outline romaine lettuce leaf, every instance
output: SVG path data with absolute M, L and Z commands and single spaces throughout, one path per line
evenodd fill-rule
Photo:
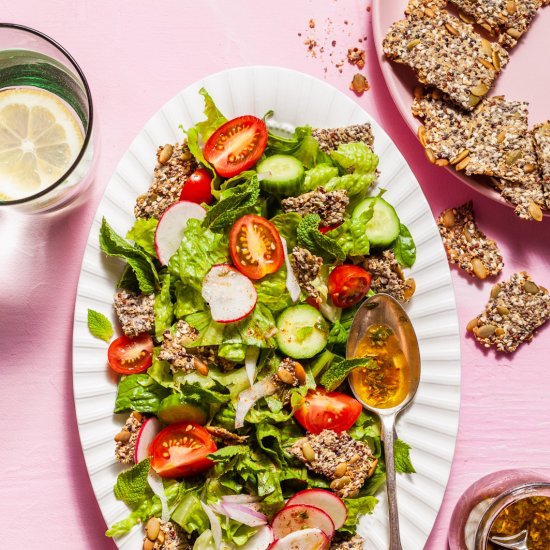
M 201 226 L 201 221 L 194 219 L 190 219 L 184 232 L 182 240 L 178 250 L 169 261 L 169 270 L 171 274 L 178 278 L 186 285 L 190 286 L 200 293 L 202 289 L 202 281 L 212 266 L 216 264 L 227 262 L 229 258 L 229 252 L 227 239 L 225 235 L 215 233 Z
M 202 297 L 201 292 L 195 288 L 184 284 L 179 280 L 174 283 L 174 290 L 176 301 L 174 305 L 174 314 L 176 318 L 181 319 L 189 315 L 206 309 L 206 304 Z
M 329 164 L 323 164 L 319 164 L 306 172 L 304 181 L 302 187 L 302 193 L 313 191 L 315 189 L 320 186 L 324 186 L 334 178 L 339 177 L 338 168 Z
M 171 512 L 171 520 L 178 524 L 183 530 L 189 534 L 198 534 L 210 528 L 210 523 L 200 503 L 200 486 L 191 484 L 187 487 L 183 481 L 178 496 L 177 507 Z
M 195 126 L 199 135 L 205 143 L 215 130 L 225 123 L 227 119 L 220 111 L 215 104 L 213 100 L 206 90 L 205 88 L 201 88 L 198 93 L 204 97 L 204 113 L 206 117 L 206 120 L 198 123 Z
M 236 363 L 240 363 L 244 362 L 246 353 L 246 346 L 241 343 L 222 343 L 218 349 L 218 353 L 219 357 L 223 358 Z
M 103 217 L 99 238 L 101 248 L 106 255 L 125 259 L 133 271 L 137 280 L 140 290 L 145 294 L 153 294 L 159 287 L 159 278 L 155 267 L 150 257 L 141 249 L 131 245 L 116 233 Z
M 200 311 L 184 317 L 187 323 L 200 332 L 198 337 L 186 347 L 213 346 L 217 346 L 221 345 L 224 339 L 224 333 L 225 325 L 214 321 L 211 316 L 210 311 Z
M 155 336 L 158 341 L 162 339 L 164 330 L 169 329 L 171 325 L 173 317 L 173 305 L 171 300 L 170 287 L 170 274 L 168 273 L 161 277 L 161 291 L 155 296 L 154 305 L 154 313 L 155 319 L 154 323 L 155 331 Z
M 360 216 L 356 217 L 347 218 L 344 223 L 330 232 L 330 237 L 335 240 L 347 256 L 362 256 L 370 254 L 370 243 L 367 234 L 366 226 L 372 218 L 374 213 L 374 201 L 369 208 L 363 212 Z
M 158 224 L 158 220 L 154 218 L 137 218 L 135 221 L 131 229 L 126 233 L 126 239 L 130 239 L 137 245 L 141 247 L 147 253 L 156 258 L 157 256 L 155 245 L 155 232 Z
M 290 252 L 296 244 L 297 238 L 297 229 L 302 217 L 301 215 L 295 212 L 290 212 L 286 213 L 280 213 L 270 219 L 271 223 L 276 227 L 281 237 L 285 239 L 287 244 L 288 250 Z
M 273 313 L 277 313 L 294 304 L 286 287 L 286 278 L 287 272 L 284 265 L 276 272 L 266 276 L 258 282 L 255 283 L 258 303 L 264 305 Z
M 272 311 L 262 303 L 258 303 L 251 314 L 241 321 L 233 323 L 226 324 L 223 336 L 223 343 L 226 344 L 234 343 L 255 346 L 261 348 L 276 348 L 277 346 L 274 336 L 277 331 Z
M 378 501 L 377 499 L 371 496 L 363 496 L 365 497 L 343 499 L 347 509 L 347 517 L 343 526 L 337 531 L 339 534 L 353 536 L 356 532 L 358 520 L 361 516 L 372 513 Z
M 156 382 L 160 385 L 166 388 L 174 388 L 175 386 L 173 376 L 168 362 L 157 358 L 160 351 L 160 346 L 153 349 L 153 355 L 152 364 L 147 371 L 147 374 Z
M 118 413 L 132 410 L 144 413 L 151 413 L 156 414 L 160 403 L 170 392 L 152 379 L 148 374 L 143 373 L 125 376 L 121 378 L 119 383 L 114 412 Z

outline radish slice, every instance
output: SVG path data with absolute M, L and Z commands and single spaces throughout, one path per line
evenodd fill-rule
M 235 495 L 225 495 L 221 497 L 222 502 L 227 503 L 237 503 L 241 504 L 246 503 L 246 504 L 251 503 L 257 503 L 260 498 L 252 495 L 242 494 L 237 494 Z
M 268 521 L 265 515 L 242 504 L 224 502 L 222 506 L 226 511 L 228 517 L 243 524 L 251 527 L 255 527 L 267 524 Z
M 221 524 L 218 518 L 211 508 L 207 505 L 201 501 L 200 503 L 204 511 L 208 517 L 210 522 L 211 529 L 216 549 L 220 548 L 222 541 L 222 533 Z
M 210 306 L 213 320 L 222 323 L 229 323 L 239 321 L 251 313 L 255 307 L 257 299 L 257 292 L 251 280 L 228 264 L 221 264 L 213 266 L 203 281 L 202 296 Z
M 273 541 L 273 533 L 271 527 L 267 525 L 263 525 L 265 526 L 260 527 L 256 533 L 248 540 L 242 548 L 245 550 L 267 550 L 269 546 Z
M 248 378 L 251 386 L 254 384 L 256 372 L 256 367 L 260 352 L 259 348 L 255 346 L 248 346 L 246 351 L 245 360 L 245 367 Z
M 285 506 L 275 517 L 272 522 L 273 534 L 276 539 L 282 538 L 291 533 L 305 529 L 312 528 L 320 529 L 329 539 L 333 536 L 335 531 L 334 524 L 329 515 L 319 508 L 312 506 L 311 505 L 297 505 Z
M 287 244 L 285 239 L 282 236 L 281 239 L 283 246 L 285 263 L 287 272 L 286 277 L 286 287 L 290 295 L 293 302 L 296 302 L 299 298 L 301 291 L 299 284 L 292 268 L 289 256 Z
M 341 498 L 329 491 L 321 489 L 307 489 L 299 492 L 288 500 L 287 506 L 302 504 L 313 506 L 319 508 L 329 515 L 333 522 L 335 530 L 341 528 L 344 524 L 347 517 L 347 510 L 345 505 Z
M 148 473 L 147 481 L 153 492 L 160 499 L 162 508 L 162 513 L 161 518 L 163 522 L 169 521 L 170 517 L 170 513 L 162 479 L 155 471 L 151 468 Z
M 273 394 L 277 391 L 277 386 L 274 382 L 271 377 L 268 377 L 255 384 L 246 390 L 242 391 L 239 396 L 236 408 L 235 425 L 236 430 L 244 425 L 244 419 L 249 411 L 259 399 Z
M 156 417 L 151 417 L 144 421 L 138 433 L 134 454 L 134 461 L 136 464 L 149 457 L 149 447 L 151 443 L 160 430 L 160 424 Z
M 187 201 L 181 201 L 169 207 L 164 213 L 159 220 L 155 233 L 155 247 L 159 260 L 162 265 L 167 265 L 171 257 L 178 249 L 182 240 L 189 219 L 194 218 L 202 221 L 206 215 L 206 210 L 198 204 Z
M 291 533 L 285 537 L 277 540 L 269 547 L 269 550 L 327 550 L 330 545 L 330 540 L 322 530 L 315 528 L 309 528 Z

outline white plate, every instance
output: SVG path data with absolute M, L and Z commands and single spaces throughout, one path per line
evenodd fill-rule
M 418 474 L 398 477 L 398 488 L 403 546 L 407 550 L 422 550 L 435 521 L 449 476 L 458 425 L 460 393 L 460 356 L 458 327 L 453 290 L 446 256 L 431 212 L 417 181 L 397 148 L 374 120 L 353 101 L 331 86 L 310 76 L 286 69 L 269 67 L 251 67 L 220 72 L 188 87 L 163 106 L 138 135 L 120 162 L 107 188 L 94 219 L 85 252 L 76 299 L 73 350 L 74 390 L 76 411 L 82 446 L 93 489 L 106 522 L 109 526 L 124 517 L 128 511 L 124 504 L 116 500 L 112 491 L 120 466 L 115 462 L 113 437 L 119 430 L 124 417 L 112 414 L 116 392 L 116 382 L 106 365 L 106 345 L 89 334 L 86 322 L 88 307 L 100 311 L 115 321 L 112 305 L 115 284 L 122 267 L 118 261 L 105 258 L 99 250 L 98 234 L 102 216 L 123 236 L 133 222 L 133 207 L 137 195 L 145 191 L 151 182 L 157 145 L 182 139 L 178 125 L 190 127 L 203 118 L 203 102 L 198 90 L 204 85 L 228 118 L 247 113 L 261 116 L 270 109 L 275 110 L 275 121 L 299 125 L 308 124 L 319 127 L 331 127 L 370 122 L 375 136 L 375 151 L 380 157 L 380 177 L 378 185 L 388 190 L 385 197 L 395 206 L 401 219 L 410 229 L 418 247 L 418 259 L 411 274 L 416 280 L 417 292 L 408 310 L 420 341 L 422 372 L 420 387 L 413 405 L 400 419 L 397 429 L 399 436 L 413 446 L 412 459 Z M 388 546 L 385 498 L 382 493 L 375 514 L 363 521 L 361 531 L 369 542 L 368 548 L 386 550 Z M 139 550 L 142 544 L 142 531 L 137 529 L 117 541 L 119 548 Z

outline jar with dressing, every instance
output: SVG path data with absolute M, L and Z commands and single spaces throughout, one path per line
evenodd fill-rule
M 482 478 L 469 487 L 459 500 L 452 515 L 448 536 L 450 550 L 497 550 L 501 547 L 490 542 L 489 537 L 514 535 L 524 530 L 528 533 L 527 545 L 529 550 L 550 550 L 550 472 L 543 474 L 536 470 L 500 470 Z

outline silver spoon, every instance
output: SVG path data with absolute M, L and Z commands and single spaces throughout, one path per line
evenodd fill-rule
M 358 310 L 352 322 L 347 345 L 346 355 L 348 359 L 358 357 L 358 347 L 364 338 L 369 327 L 375 324 L 382 324 L 388 326 L 393 332 L 408 363 L 409 369 L 409 392 L 401 402 L 392 408 L 378 408 L 370 406 L 363 401 L 353 385 L 351 376 L 348 380 L 352 390 L 365 409 L 377 415 L 380 419 L 386 464 L 386 482 L 389 513 L 390 535 L 390 541 L 389 550 L 401 550 L 397 500 L 396 495 L 396 481 L 394 457 L 394 428 L 397 415 L 410 404 L 417 390 L 420 378 L 420 357 L 418 341 L 410 319 L 398 302 L 387 294 L 377 294 L 364 302 Z
M 491 542 L 503 548 L 514 550 L 528 550 L 527 542 L 528 534 L 527 530 L 523 530 L 515 535 L 507 536 L 490 536 L 489 539 Z

